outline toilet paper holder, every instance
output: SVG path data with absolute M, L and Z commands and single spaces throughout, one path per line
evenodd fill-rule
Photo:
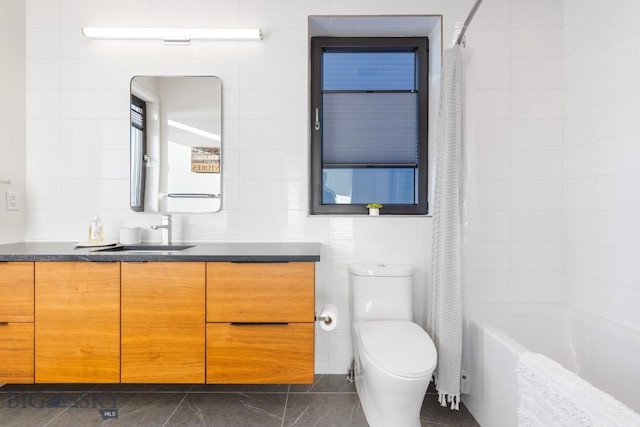
M 333 319 L 331 317 L 327 316 L 317 316 L 316 314 L 315 319 L 316 322 L 322 322 L 326 324 L 324 325 L 330 325 L 333 323 Z
M 320 328 L 325 331 L 330 331 L 334 330 L 337 326 L 339 317 L 338 314 L 338 310 L 336 306 L 332 304 L 325 304 L 322 308 L 319 315 L 316 314 L 314 317 L 316 322 L 320 322 Z

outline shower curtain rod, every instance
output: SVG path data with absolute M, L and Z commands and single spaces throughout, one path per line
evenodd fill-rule
M 483 0 L 476 0 L 476 1 L 471 10 L 469 14 L 464 22 L 463 27 L 457 39 L 456 44 L 460 45 L 463 42 L 464 38 L 467 28 L 475 15 L 479 7 Z

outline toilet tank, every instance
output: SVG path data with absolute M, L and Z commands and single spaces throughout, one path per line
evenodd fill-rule
M 413 320 L 413 270 L 411 266 L 405 265 L 363 264 L 349 264 L 350 312 L 352 322 L 367 320 Z

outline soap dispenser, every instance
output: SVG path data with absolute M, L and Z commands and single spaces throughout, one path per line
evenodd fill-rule
M 91 221 L 89 229 L 89 243 L 94 244 L 99 244 L 103 242 L 104 233 L 103 226 L 98 214 L 97 213 L 92 221 Z

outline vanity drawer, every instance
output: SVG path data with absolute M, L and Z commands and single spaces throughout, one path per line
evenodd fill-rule
M 1 323 L 0 328 L 0 362 L 0 383 L 7 383 L 30 384 L 34 383 L 34 323 Z
M 314 323 L 266 324 L 241 324 L 217 323 L 207 325 L 207 383 L 252 384 L 276 384 L 299 383 L 309 384 L 314 382 Z
M 34 322 L 34 262 L 7 262 L 5 263 L 0 263 L 0 322 Z
M 314 322 L 314 289 L 315 271 L 313 262 L 269 263 L 207 263 L 207 322 Z

